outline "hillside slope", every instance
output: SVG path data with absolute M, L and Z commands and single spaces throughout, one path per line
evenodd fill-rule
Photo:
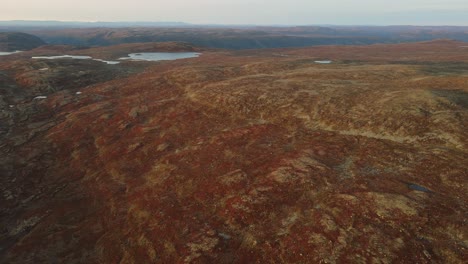
M 0 32 L 0 51 L 7 51 L 26 50 L 30 50 L 36 48 L 40 46 L 45 45 L 45 42 L 38 37 L 29 34 L 17 32 Z
M 1 134 L 1 207 L 0 261 L 6 263 L 407 263 L 463 263 L 468 256 L 466 220 L 468 200 L 466 182 L 468 175 L 468 59 L 464 42 L 439 41 L 426 43 L 356 47 L 324 47 L 244 52 L 206 51 L 198 58 L 168 62 L 126 62 L 119 65 L 104 65 L 92 62 L 66 60 L 54 62 L 28 59 L 31 52 L 0 63 L 1 80 L 24 93 L 20 97 L 12 93 L 5 100 L 1 118 L 10 124 Z M 60 87 L 55 91 L 49 88 L 47 99 L 35 100 L 37 84 Z M 61 71 L 77 82 L 55 82 L 56 71 Z M 74 75 L 80 65 L 90 70 L 82 75 Z M 332 64 L 319 64 L 314 61 L 333 57 Z M 96 49 L 72 51 L 84 55 L 94 53 Z

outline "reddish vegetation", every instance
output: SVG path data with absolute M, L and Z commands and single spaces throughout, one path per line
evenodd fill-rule
M 297 56 L 297 57 L 310 56 L 343 61 L 344 60 L 362 61 L 397 62 L 435 62 L 464 62 L 468 61 L 468 48 L 467 43 L 450 40 L 436 40 L 436 41 L 402 44 L 398 45 L 386 44 L 377 44 L 365 46 L 323 46 L 302 48 L 290 49 L 277 49 L 278 55 Z M 258 50 L 253 52 L 258 54 Z
M 467 111 L 468 71 L 465 43 L 442 41 L 430 43 L 360 47 L 326 47 L 248 52 L 206 52 L 200 58 L 160 63 L 145 63 L 146 71 L 80 88 L 82 94 L 78 96 L 66 89 L 52 94 L 45 100 L 19 103 L 25 109 L 32 104 L 36 110 L 25 120 L 16 118 L 10 132 L 1 138 L 6 155 L 1 160 L 6 176 L 2 177 L 1 260 L 7 263 L 93 263 L 463 263 L 468 256 L 466 235 L 468 158 L 468 115 Z M 1 69 L 23 77 L 27 71 L 20 57 L 2 65 Z M 315 64 L 313 59 L 332 59 L 341 61 L 328 65 Z M 23 89 L 35 84 L 16 79 Z M 81 50 L 82 55 L 93 50 Z

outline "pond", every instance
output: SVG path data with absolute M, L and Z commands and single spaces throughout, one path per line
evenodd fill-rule
M 13 52 L 0 52 L 0 56 L 4 56 L 14 54 L 21 52 L 22 51 L 15 51 Z
M 142 53 L 132 53 L 127 56 L 129 57 L 123 57 L 118 59 L 121 60 L 142 61 L 158 61 L 173 60 L 191 58 L 199 57 L 201 55 L 200 53 L 192 52 L 144 52 Z
M 128 54 L 128 57 L 122 57 L 117 60 L 140 61 L 158 61 L 175 60 L 180 59 L 193 58 L 197 57 L 201 55 L 200 53 L 192 52 L 145 52 L 141 53 L 134 53 Z M 115 65 L 120 63 L 120 61 L 108 61 L 100 59 L 95 59 L 89 56 L 73 55 L 59 55 L 57 56 L 36 56 L 31 59 L 48 59 L 52 60 L 57 59 L 91 59 L 97 61 L 103 62 L 107 64 Z
M 58 59 L 83 59 L 81 60 L 87 59 L 91 59 L 95 61 L 98 61 L 103 62 L 107 64 L 112 64 L 112 65 L 121 63 L 117 61 L 108 61 L 100 59 L 93 59 L 92 57 L 88 56 L 70 55 L 59 55 L 57 56 L 40 56 L 32 57 L 32 59 L 47 59 L 51 60 Z
M 69 59 L 67 58 L 74 59 L 92 59 L 92 57 L 88 56 L 84 56 L 66 55 L 60 55 L 56 56 L 40 56 L 32 57 L 32 59 Z
M 323 64 L 329 64 L 333 62 L 330 60 L 317 60 L 313 62 L 316 62 L 314 63 Z

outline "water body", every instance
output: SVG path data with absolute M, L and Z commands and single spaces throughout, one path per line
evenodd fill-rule
M 107 64 L 112 65 L 118 64 L 121 62 L 117 61 L 108 61 L 100 59 L 94 59 L 92 60 L 103 62 Z
M 23 51 L 15 51 L 13 52 L 0 52 L 0 56 L 4 56 L 18 53 L 19 53 Z
M 132 53 L 127 56 L 129 57 L 123 57 L 118 59 L 121 60 L 142 61 L 158 61 L 173 60 L 191 58 L 199 57 L 201 55 L 200 53 L 192 52 L 145 52 L 143 53 Z
M 329 64 L 333 62 L 330 60 L 318 60 L 313 62 L 316 62 L 314 63 L 323 64 Z
M 50 60 L 57 59 L 69 59 L 67 58 L 74 59 L 92 59 L 92 57 L 88 56 L 83 56 L 65 55 L 60 55 L 58 56 L 42 56 L 32 57 L 32 59 L 52 59 Z
M 32 59 L 73 59 L 91 59 L 95 61 L 98 61 L 103 62 L 107 64 L 113 65 L 121 63 L 118 61 L 108 61 L 100 59 L 93 59 L 92 57 L 88 56 L 69 55 L 59 55 L 57 56 L 42 56 L 32 57 Z
M 408 183 L 408 188 L 414 190 L 424 192 L 431 193 L 432 191 L 428 189 L 427 188 L 416 184 L 410 183 Z
M 190 52 L 171 52 L 173 53 L 166 52 L 147 52 L 143 53 L 132 53 L 125 57 L 119 58 L 119 60 L 138 61 L 156 61 L 175 60 L 179 59 L 192 58 L 200 56 L 200 53 Z M 59 55 L 57 56 L 40 56 L 32 57 L 32 59 L 47 59 L 51 60 L 58 59 L 79 59 L 84 60 L 89 59 L 102 62 L 111 65 L 119 64 L 121 61 L 108 61 L 100 59 L 95 59 L 89 56 L 73 55 Z

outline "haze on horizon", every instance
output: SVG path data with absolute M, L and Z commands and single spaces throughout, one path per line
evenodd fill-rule
M 288 1 L 270 0 L 199 0 L 195 1 L 179 0 L 123 0 L 119 1 L 103 0 L 99 1 L 91 0 L 72 1 L 68 0 L 5 0 L 0 6 L 0 20 L 49 20 L 72 21 L 117 21 L 121 22 L 130 21 L 163 21 L 185 22 L 197 24 L 245 24 L 268 25 L 299 25 L 322 24 L 349 25 L 463 25 L 468 26 L 468 1 L 464 0 L 395 0 L 391 2 L 384 0 L 292 0 Z

